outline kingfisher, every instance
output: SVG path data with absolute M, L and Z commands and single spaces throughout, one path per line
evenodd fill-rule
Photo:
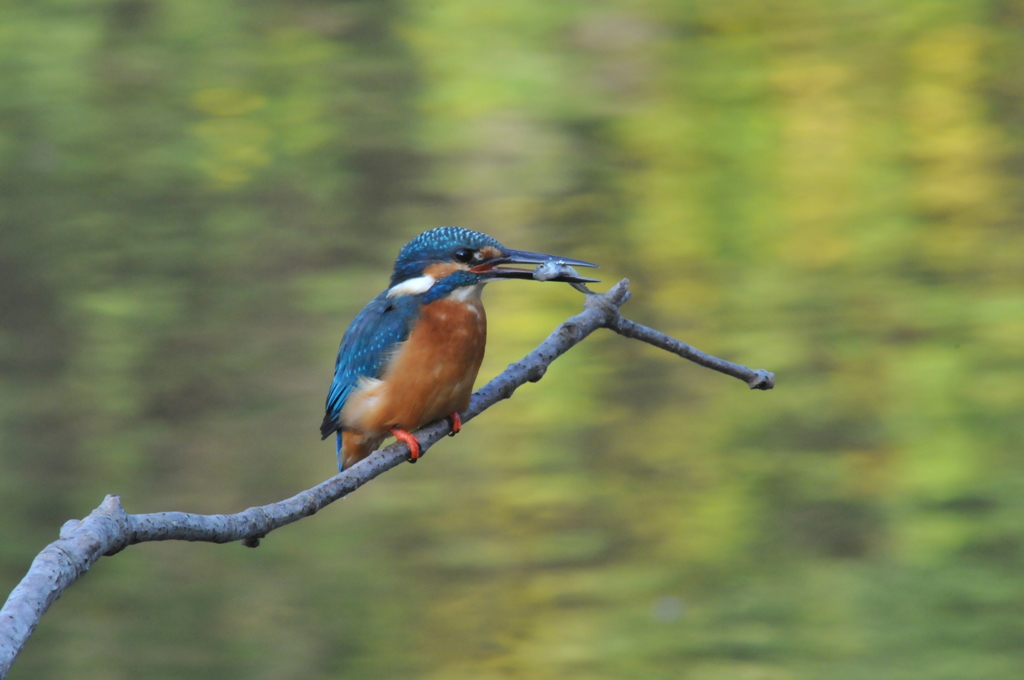
M 397 257 L 388 288 L 368 303 L 350 324 L 341 341 L 321 429 L 322 440 L 335 433 L 339 471 L 343 471 L 375 451 L 390 434 L 409 445 L 411 462 L 418 460 L 421 447 L 412 432 L 435 420 L 448 417 L 452 436 L 462 428 L 459 412 L 467 409 L 486 346 L 486 317 L 480 294 L 485 284 L 498 279 L 534 279 L 533 271 L 499 266 L 510 264 L 541 265 L 555 263 L 581 267 L 598 266 L 581 260 L 505 248 L 496 239 L 479 232 L 457 227 L 441 227 L 424 232 L 404 246 Z M 574 283 L 595 282 L 565 267 L 561 276 L 536 279 Z

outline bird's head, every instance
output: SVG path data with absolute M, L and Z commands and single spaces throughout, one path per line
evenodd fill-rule
M 570 266 L 593 267 L 597 265 L 579 260 L 538 253 L 513 250 L 504 247 L 496 239 L 476 231 L 454 227 L 441 227 L 422 233 L 403 247 L 396 261 L 390 284 L 389 296 L 414 295 L 431 292 L 430 297 L 441 297 L 462 287 L 473 286 L 504 278 L 534 279 L 532 270 L 501 267 L 508 264 L 542 264 L 548 262 L 561 262 Z M 562 275 L 548 280 L 576 283 L 595 282 L 595 280 L 571 275 Z

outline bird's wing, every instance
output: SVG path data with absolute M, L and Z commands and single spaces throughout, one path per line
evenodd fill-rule
M 321 428 L 322 439 L 340 429 L 339 416 L 349 395 L 361 377 L 379 378 L 391 357 L 396 345 L 406 340 L 418 315 L 419 302 L 410 295 L 389 299 L 382 292 L 356 316 L 343 336 L 336 361 L 335 373 L 326 402 L 325 416 Z

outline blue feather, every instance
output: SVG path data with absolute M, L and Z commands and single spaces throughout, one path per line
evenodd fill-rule
M 335 365 L 335 374 L 326 400 L 325 415 L 321 428 L 322 439 L 341 429 L 339 417 L 347 399 L 361 377 L 380 378 L 392 356 L 397 345 L 407 339 L 418 316 L 422 301 L 420 296 L 405 296 L 388 299 L 386 290 L 372 300 L 353 320 L 342 339 Z
M 488 246 L 502 249 L 501 244 L 493 238 L 484 234 L 466 229 L 454 227 L 441 227 L 424 232 L 405 245 L 401 250 L 395 264 L 390 285 L 393 286 L 405 280 L 420 276 L 427 265 L 436 262 L 451 261 L 454 251 L 460 247 L 481 248 Z

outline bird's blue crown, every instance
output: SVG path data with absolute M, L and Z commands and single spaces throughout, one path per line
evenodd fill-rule
M 503 250 L 503 246 L 495 239 L 482 233 L 458 227 L 442 227 L 427 231 L 414 238 L 402 248 L 395 263 L 390 285 L 393 286 L 406 280 L 421 276 L 425 268 L 432 263 L 453 260 L 458 249 L 465 248 L 476 250 L 489 246 Z

